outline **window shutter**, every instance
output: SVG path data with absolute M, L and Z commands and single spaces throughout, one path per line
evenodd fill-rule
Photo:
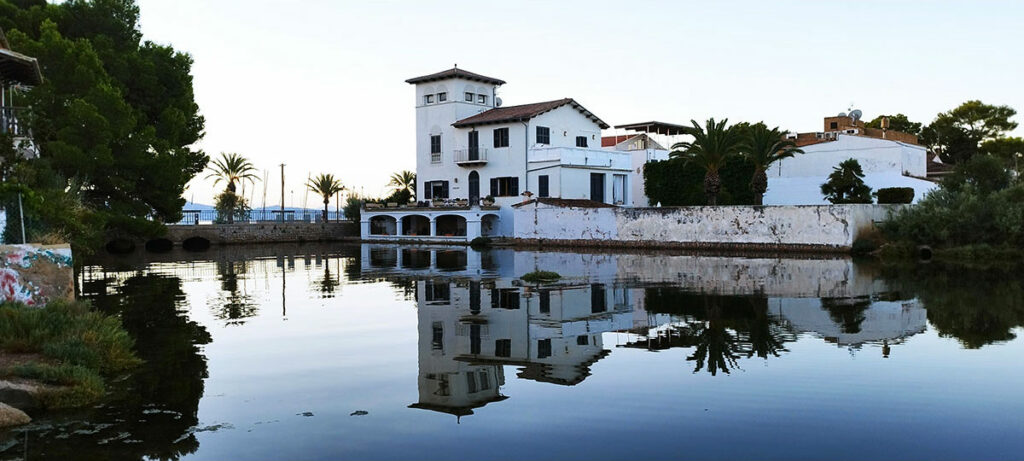
M 443 181 L 442 184 L 442 191 L 443 197 L 441 198 L 449 198 L 449 185 L 448 181 Z
M 497 307 L 498 309 L 499 295 L 499 290 L 495 288 L 491 288 L 491 307 L 496 309 Z
M 424 185 L 424 198 L 428 200 L 432 199 L 432 191 L 431 182 L 427 181 L 423 183 Z
M 510 183 L 510 191 L 509 195 L 512 196 L 518 196 L 519 194 L 519 186 L 518 177 L 512 177 Z
M 498 196 L 498 179 L 496 178 L 491 178 L 490 181 L 490 194 L 493 198 Z

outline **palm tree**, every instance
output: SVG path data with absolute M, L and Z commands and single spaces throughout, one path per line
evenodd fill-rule
M 308 180 L 306 185 L 309 190 L 319 195 L 323 198 L 324 209 L 323 214 L 323 220 L 327 223 L 328 217 L 328 207 L 330 198 L 345 189 L 340 180 L 336 179 L 332 174 L 327 174 L 321 173 L 315 178 Z
M 226 191 L 233 193 L 236 191 L 236 183 L 244 181 L 254 182 L 259 177 L 255 174 L 256 170 L 250 161 L 243 157 L 235 153 L 226 153 L 222 152 L 220 158 L 214 160 L 208 169 L 212 171 L 205 179 L 216 178 L 214 186 L 223 181 L 227 182 Z
M 737 154 L 740 146 L 741 139 L 738 130 L 727 126 L 727 118 L 717 122 L 711 117 L 706 123 L 706 127 L 701 127 L 695 120 L 691 120 L 692 127 L 685 127 L 684 133 L 694 137 L 692 141 L 681 142 L 672 145 L 673 152 L 669 156 L 673 158 L 683 158 L 688 162 L 692 162 L 702 167 L 705 171 L 704 187 L 707 197 L 708 205 L 717 205 L 717 196 L 721 188 L 721 179 L 718 171 L 726 164 L 729 159 Z
M 742 148 L 743 154 L 755 168 L 750 185 L 755 197 L 755 205 L 763 205 L 763 197 L 768 185 L 766 170 L 775 162 L 804 152 L 797 147 L 793 141 L 785 138 L 785 134 L 776 127 L 769 129 L 763 122 L 752 125 L 745 132 L 745 139 Z
M 416 188 L 416 175 L 413 171 L 403 170 L 403 171 L 395 173 L 391 176 L 388 185 L 390 187 L 396 192 L 407 191 L 410 196 L 415 196 Z

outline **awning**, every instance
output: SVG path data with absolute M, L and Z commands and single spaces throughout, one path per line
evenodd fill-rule
M 42 81 L 42 77 L 38 61 L 34 58 L 6 49 L 0 48 L 0 77 L 6 82 L 16 82 L 31 86 L 39 85 Z

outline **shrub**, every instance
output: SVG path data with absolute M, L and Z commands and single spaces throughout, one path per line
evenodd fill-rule
M 550 271 L 535 270 L 522 276 L 523 281 L 531 283 L 543 283 L 556 281 L 561 278 L 561 275 L 556 272 Z
M 829 176 L 827 182 L 821 185 L 821 191 L 829 202 L 836 204 L 872 203 L 871 188 L 863 182 L 864 174 L 858 161 L 851 158 L 840 163 Z
M 93 311 L 87 302 L 53 302 L 42 308 L 27 307 L 21 304 L 7 303 L 0 305 L 0 351 L 41 354 L 46 363 L 30 363 L 0 371 L 2 373 L 70 387 L 57 391 L 46 405 L 64 407 L 88 404 L 99 398 L 103 392 L 103 375 L 110 375 L 125 371 L 141 363 L 133 351 L 134 341 L 123 328 L 120 319 Z
M 492 243 L 492 239 L 488 237 L 481 236 L 475 238 L 470 242 L 470 246 L 475 249 L 480 249 L 490 247 Z
M 942 181 L 942 187 L 956 191 L 962 189 L 965 185 L 970 185 L 978 192 L 985 195 L 1005 189 L 1011 184 L 1011 174 L 999 159 L 989 155 L 975 155 L 963 163 L 956 166 L 953 172 Z
M 245 198 L 230 191 L 225 191 L 215 197 L 215 207 L 217 214 L 214 220 L 215 223 L 232 223 L 236 220 L 243 221 L 247 221 L 251 210 Z
M 889 188 L 881 188 L 876 191 L 877 203 L 882 204 L 907 204 L 912 203 L 915 193 L 914 189 L 909 187 L 893 187 Z
M 361 208 L 367 200 L 357 195 L 353 194 L 347 198 L 343 210 L 346 219 L 359 223 L 361 218 Z
M 895 242 L 917 245 L 928 245 L 938 249 L 984 244 L 993 247 L 1019 247 L 1024 244 L 1024 185 L 1018 185 L 988 194 L 981 193 L 973 184 L 967 183 L 954 190 L 945 185 L 930 193 L 914 206 L 899 211 L 881 225 L 886 237 Z

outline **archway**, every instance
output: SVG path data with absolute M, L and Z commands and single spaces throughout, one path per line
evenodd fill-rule
M 430 222 L 427 217 L 420 215 L 410 215 L 401 218 L 402 220 L 402 235 L 413 236 L 430 236 Z
M 397 222 L 395 218 L 391 216 L 375 216 L 370 219 L 370 235 L 396 235 L 397 227 Z
M 171 240 L 164 238 L 159 238 L 150 240 L 145 243 L 145 249 L 150 252 L 154 252 L 158 253 L 169 252 L 173 247 L 173 243 Z
M 204 251 L 210 248 L 211 243 L 208 239 L 201 237 L 195 236 L 185 239 L 182 243 L 182 248 L 188 251 Z
M 482 217 L 481 224 L 481 235 L 487 237 L 495 236 L 500 234 L 499 230 L 500 228 L 499 217 L 494 214 L 487 214 Z
M 436 236 L 451 237 L 466 236 L 466 220 L 464 217 L 455 215 L 443 215 L 436 218 Z
M 105 249 L 110 253 L 115 254 L 127 254 L 133 252 L 136 246 L 135 242 L 129 239 L 122 238 L 118 238 L 112 240 L 105 245 Z

